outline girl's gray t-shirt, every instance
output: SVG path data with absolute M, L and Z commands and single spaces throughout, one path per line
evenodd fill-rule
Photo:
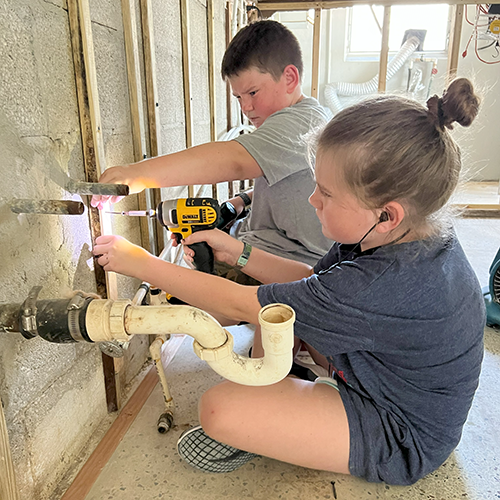
M 254 132 L 240 136 L 235 140 L 242 145 L 257 162 L 265 175 L 255 179 L 251 214 L 234 228 L 231 234 L 241 240 L 276 255 L 312 265 L 327 252 L 332 243 L 322 233 L 321 225 L 316 216 L 315 211 L 308 201 L 315 188 L 315 182 L 308 156 L 307 135 L 326 124 L 331 115 L 316 99 L 308 97 L 294 105 L 283 109 L 273 114 Z
M 313 276 L 294 283 L 263 285 L 258 288 L 258 299 L 262 306 L 272 303 L 286 303 L 296 311 L 295 334 L 327 357 L 334 371 L 348 419 L 350 432 L 350 472 L 371 481 L 382 481 L 392 484 L 411 484 L 442 464 L 457 445 L 478 383 L 483 351 L 483 337 L 485 322 L 485 308 L 479 283 L 457 239 L 453 237 L 447 241 L 413 242 L 379 248 L 353 258 L 350 248 L 337 244 L 315 265 Z M 324 273 L 318 273 L 347 257 L 346 261 Z

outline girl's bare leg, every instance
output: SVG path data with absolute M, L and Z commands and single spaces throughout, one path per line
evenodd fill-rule
M 234 447 L 261 455 L 309 468 L 349 474 L 349 428 L 346 414 L 339 392 L 334 388 L 327 385 L 287 377 L 280 382 L 269 386 L 257 387 L 244 386 L 226 381 L 210 389 L 202 396 L 199 407 L 201 424 L 205 432 L 214 439 Z

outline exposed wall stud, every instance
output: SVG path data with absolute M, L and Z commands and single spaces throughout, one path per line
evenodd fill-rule
M 461 33 L 464 14 L 464 9 L 467 7 L 463 5 L 454 5 L 453 10 L 452 23 L 450 31 L 448 50 L 447 75 L 446 74 L 447 83 L 451 82 L 455 78 L 457 74 L 458 63 L 460 47 Z
M 389 38 L 390 24 L 391 6 L 384 6 L 383 22 L 382 29 L 382 39 L 379 63 L 379 72 L 378 91 L 383 94 L 386 90 L 388 57 L 389 49 Z
M 148 120 L 149 138 L 149 148 L 151 157 L 155 157 L 161 154 L 161 143 L 160 124 L 158 106 L 158 95 L 156 83 L 156 67 L 153 22 L 152 5 L 151 0 L 140 0 L 141 14 L 141 22 L 143 42 L 146 94 Z M 165 239 L 164 236 L 164 227 L 156 220 L 156 239 L 158 246 L 156 250 L 156 255 L 163 248 Z M 150 190 L 152 206 L 156 207 L 161 201 L 161 192 L 159 188 Z
M 69 23 L 76 83 L 77 97 L 79 112 L 86 180 L 90 182 L 97 182 L 104 164 L 104 151 L 99 107 L 91 25 L 88 0 L 67 0 Z M 115 367 L 112 359 L 102 353 L 107 405 L 108 412 L 118 411 L 120 390 L 117 386 L 118 379 L 115 375 Z M 94 264 L 97 293 L 104 298 L 117 299 L 117 283 L 115 274 L 106 273 L 94 257 Z M 93 242 L 102 232 L 102 226 L 98 210 L 89 206 L 90 229 Z
M 209 94 L 210 116 L 210 140 L 213 142 L 217 140 L 216 119 L 216 96 L 215 73 L 215 63 L 214 20 L 214 0 L 207 0 L 207 29 L 208 63 L 208 76 Z M 217 184 L 212 184 L 212 196 L 214 199 L 218 199 L 218 195 Z
M 12 460 L 9 442 L 8 431 L 4 414 L 2 402 L 0 398 L 0 499 L 5 500 L 20 500 L 19 493 L 15 479 L 14 467 Z
M 229 83 L 226 79 L 226 129 L 228 133 L 232 127 L 232 97 L 231 88 Z M 231 15 L 231 4 L 229 1 L 226 3 L 225 14 L 225 36 L 226 48 L 228 47 L 231 40 L 231 26 L 232 22 Z M 228 190 L 228 198 L 234 197 L 234 186 L 232 181 L 227 182 Z
M 143 124 L 144 120 L 142 108 L 142 99 L 139 57 L 135 13 L 133 5 L 131 0 L 121 0 L 127 70 L 132 131 L 132 137 L 134 153 L 134 161 L 140 161 L 146 156 L 146 150 L 145 137 Z M 158 255 L 156 223 L 152 218 L 140 218 L 141 242 L 143 247 L 148 249 L 153 255 Z M 139 208 L 141 210 L 146 210 L 153 207 L 148 206 L 145 192 L 137 193 Z
M 315 11 L 313 37 L 312 71 L 311 96 L 318 99 L 319 70 L 320 41 L 321 39 L 321 28 L 322 8 L 316 8 Z
M 190 72 L 190 58 L 189 35 L 189 16 L 187 0 L 180 0 L 181 26 L 182 55 L 183 77 L 184 98 L 185 116 L 185 126 L 186 148 L 192 147 L 193 143 L 192 118 L 191 99 Z M 194 190 L 193 186 L 188 186 L 188 196 L 191 197 L 194 195 Z

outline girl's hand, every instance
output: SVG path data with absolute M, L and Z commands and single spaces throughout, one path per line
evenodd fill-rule
M 194 251 L 187 246 L 189 245 L 204 241 L 211 247 L 214 253 L 214 259 L 217 261 L 226 263 L 229 265 L 234 266 L 236 263 L 243 250 L 243 243 L 224 232 L 218 229 L 195 232 L 182 241 L 187 262 L 191 264 L 193 260 Z
M 144 249 L 131 243 L 123 237 L 111 235 L 105 235 L 97 238 L 93 250 L 94 255 L 99 256 L 98 263 L 103 267 L 105 271 L 111 271 L 141 279 L 150 260 L 153 256 Z

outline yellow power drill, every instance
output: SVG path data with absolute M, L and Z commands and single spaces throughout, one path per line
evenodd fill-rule
M 237 217 L 236 211 L 231 203 L 227 202 L 220 206 L 217 200 L 205 197 L 203 198 L 188 198 L 168 200 L 159 203 L 156 210 L 113 212 L 108 213 L 131 216 L 143 216 L 154 217 L 165 227 L 174 234 L 177 243 L 197 231 L 222 228 Z M 194 265 L 197 270 L 214 275 L 214 258 L 212 248 L 205 242 L 200 242 L 188 246 L 195 251 Z

